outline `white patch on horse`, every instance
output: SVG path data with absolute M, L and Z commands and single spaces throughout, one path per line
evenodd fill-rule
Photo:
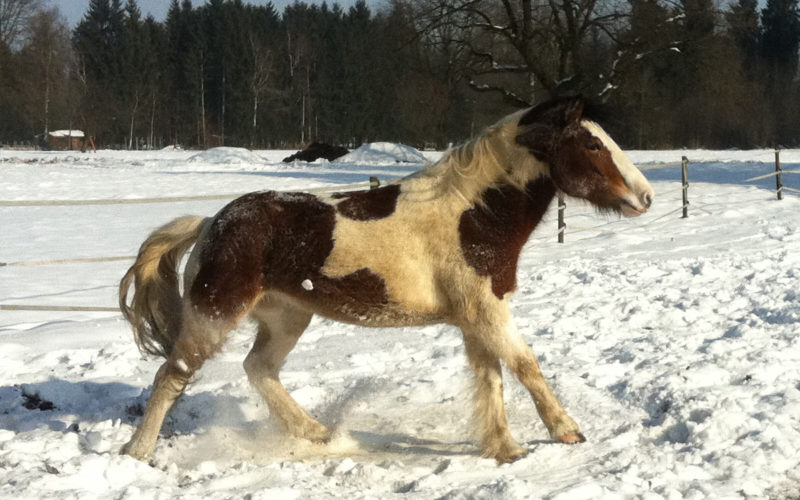
M 627 210 L 623 205 L 623 214 L 627 216 L 635 216 L 645 212 L 654 196 L 654 191 L 642 173 L 628 158 L 612 138 L 595 122 L 588 120 L 582 120 L 581 123 L 592 135 L 600 140 L 610 152 L 614 163 L 632 194 L 624 198 L 632 207 Z
M 307 291 L 312 291 L 314 288 L 312 281 L 308 279 L 305 279 L 301 284 L 302 288 L 306 290 Z

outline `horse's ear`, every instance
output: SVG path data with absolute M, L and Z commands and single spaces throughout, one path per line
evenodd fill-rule
M 571 125 L 579 123 L 583 117 L 584 107 L 584 99 L 579 96 L 578 97 L 570 98 L 565 107 L 566 124 Z
M 569 125 L 577 122 L 581 120 L 583 116 L 584 106 L 584 98 L 580 95 L 550 100 L 533 107 L 524 114 L 518 123 L 519 127 L 538 125 L 552 127 L 558 129 L 562 129 Z
M 579 123 L 583 116 L 584 102 L 583 97 L 577 96 L 548 101 L 532 108 L 524 114 L 518 123 L 519 134 L 515 138 L 517 144 L 527 147 L 530 152 L 543 161 L 548 161 L 561 133 L 569 126 Z

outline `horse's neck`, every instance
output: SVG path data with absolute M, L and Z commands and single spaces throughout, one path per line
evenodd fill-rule
M 508 185 L 488 189 L 484 191 L 481 197 L 482 202 L 463 212 L 459 221 L 459 232 L 462 251 L 469 265 L 475 269 L 479 275 L 491 277 L 493 292 L 500 298 L 515 288 L 517 264 L 521 250 L 535 228 L 541 220 L 555 195 L 555 186 L 548 177 L 541 177 L 531 182 L 523 189 Z
M 551 179 L 544 177 L 540 177 L 535 180 L 531 181 L 522 189 L 508 184 L 490 188 L 483 191 L 480 201 L 464 214 L 471 214 L 483 225 L 485 229 L 496 233 L 501 232 L 502 240 L 510 240 L 525 242 L 543 217 L 555 195 L 555 187 Z

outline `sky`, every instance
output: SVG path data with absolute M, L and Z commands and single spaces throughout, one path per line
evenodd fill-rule
M 83 16 L 88 8 L 89 0 L 45 0 L 45 4 L 57 6 L 67 21 L 70 27 L 76 26 Z M 157 20 L 163 21 L 166 17 L 170 2 L 169 0 L 138 0 L 138 4 L 144 16 L 151 15 Z M 285 6 L 294 2 L 296 0 L 273 0 L 273 3 L 278 11 L 282 11 Z M 327 2 L 331 5 L 336 2 L 343 7 L 348 8 L 354 4 L 357 0 L 338 0 Z M 367 5 L 374 9 L 383 5 L 385 0 L 366 0 Z M 246 3 L 257 4 L 266 4 L 269 0 L 245 0 Z M 204 4 L 204 0 L 194 0 L 193 3 L 196 6 Z M 310 1 L 306 0 L 309 3 L 323 3 L 315 0 Z

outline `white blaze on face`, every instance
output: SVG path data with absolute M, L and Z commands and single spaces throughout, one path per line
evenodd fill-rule
M 580 123 L 594 136 L 599 139 L 610 152 L 614 163 L 624 180 L 632 195 L 625 197 L 631 207 L 623 206 L 622 211 L 624 216 L 637 216 L 647 211 L 654 197 L 654 191 L 645 177 L 633 164 L 614 141 L 597 123 L 588 120 L 584 120 Z

